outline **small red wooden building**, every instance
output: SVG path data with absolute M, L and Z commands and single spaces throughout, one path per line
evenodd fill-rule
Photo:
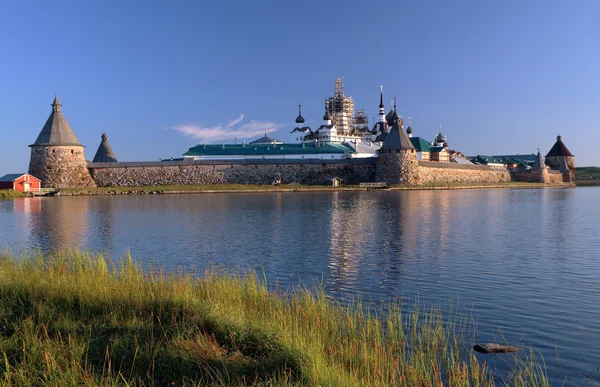
M 41 186 L 41 180 L 27 173 L 22 174 L 8 174 L 0 178 L 0 189 L 10 189 L 21 192 L 35 192 L 40 190 Z

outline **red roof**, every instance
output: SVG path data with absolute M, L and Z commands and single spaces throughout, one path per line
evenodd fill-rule
M 567 156 L 574 156 L 566 147 L 562 141 L 560 136 L 558 136 L 557 139 L 556 143 L 554 145 L 545 157 Z

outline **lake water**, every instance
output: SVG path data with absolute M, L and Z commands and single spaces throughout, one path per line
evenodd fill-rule
M 409 303 L 417 297 L 426 305 L 458 303 L 477 319 L 478 341 L 530 346 L 544 359 L 553 384 L 581 385 L 592 379 L 600 382 L 600 221 L 599 188 L 568 189 L 491 189 L 487 190 L 200 194 L 176 195 L 33 198 L 0 202 L 0 246 L 9 246 L 12 250 L 78 248 L 106 252 L 116 259 L 128 250 L 135 257 L 170 270 L 183 266 L 200 272 L 215 264 L 232 269 L 249 268 L 264 272 L 268 281 L 285 288 L 302 283 L 309 286 L 321 282 L 329 295 L 343 300 L 358 293 L 371 300 L 401 296 Z M 507 369 L 507 356 L 477 355 L 501 373 Z

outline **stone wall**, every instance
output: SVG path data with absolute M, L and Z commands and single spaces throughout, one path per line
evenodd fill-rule
M 50 188 L 96 187 L 96 185 L 89 173 L 82 146 L 32 146 L 29 169 L 29 173 L 42 180 L 42 187 Z
M 522 170 L 511 172 L 511 177 L 512 175 L 514 181 L 523 182 L 540 183 L 553 184 L 568 183 L 572 183 L 572 175 L 568 172 L 562 172 L 557 170 L 553 170 L 546 168 L 545 169 L 536 171 L 537 170 L 528 170 L 526 171 Z
M 312 185 L 324 185 L 328 183 L 328 178 L 336 176 L 342 179 L 343 184 L 351 185 L 374 180 L 375 166 L 371 163 L 280 163 L 276 164 L 272 163 L 206 164 L 188 164 L 181 162 L 159 163 L 146 163 L 142 166 L 129 166 L 125 163 L 106 163 L 100 167 L 90 162 L 89 171 L 98 185 L 102 187 L 117 186 L 125 186 L 129 187 L 140 186 L 179 185 L 220 184 L 271 184 L 275 178 L 281 177 L 282 183 L 286 184 L 293 183 Z
M 551 156 L 545 158 L 545 162 L 550 168 L 558 170 L 562 167 L 561 163 L 563 158 L 566 159 L 567 166 L 569 170 L 573 173 L 575 173 L 575 167 L 574 156 Z
M 375 182 L 385 182 L 389 184 L 418 184 L 420 180 L 418 163 L 415 150 L 392 150 L 390 151 L 380 151 L 377 161 Z
M 431 184 L 446 184 L 450 183 L 467 184 L 492 183 L 499 183 L 511 181 L 511 176 L 507 169 L 503 168 L 497 168 L 479 165 L 469 165 L 453 163 L 443 163 L 427 161 L 419 161 L 420 183 L 428 185 Z
M 409 184 L 413 185 L 501 183 L 511 181 L 536 182 L 560 183 L 569 182 L 569 174 L 553 170 L 509 172 L 506 168 L 426 161 L 417 161 L 415 156 L 408 151 L 382 153 L 378 159 L 362 159 L 328 161 L 324 163 L 314 160 L 293 161 L 289 160 L 270 161 L 248 160 L 221 164 L 217 161 L 192 162 L 178 161 L 127 163 L 88 163 L 89 170 L 97 185 L 102 187 L 119 186 L 129 187 L 144 186 L 217 184 L 269 184 L 280 176 L 283 184 L 295 183 L 309 185 L 326 185 L 330 177 L 339 176 L 345 185 L 355 185 L 361 182 L 387 182 L 391 184 Z

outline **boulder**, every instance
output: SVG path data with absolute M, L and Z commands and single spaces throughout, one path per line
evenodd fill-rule
M 504 345 L 499 344 L 495 343 L 480 343 L 473 346 L 473 349 L 478 352 L 483 353 L 489 354 L 514 352 L 519 351 L 519 348 L 514 346 Z

